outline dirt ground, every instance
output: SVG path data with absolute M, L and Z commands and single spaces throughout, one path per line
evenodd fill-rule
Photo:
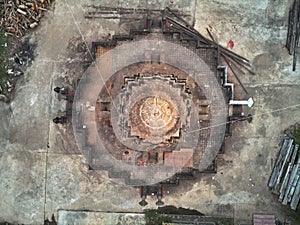
M 56 115 L 57 110 L 64 108 L 64 101 L 58 101 L 53 89 L 56 85 L 70 84 L 74 78 L 80 77 L 84 69 L 79 62 L 88 61 L 88 55 L 74 51 L 73 45 L 84 42 L 91 46 L 91 42 L 103 39 L 108 33 L 113 34 L 119 31 L 118 20 L 85 19 L 84 15 L 88 10 L 87 4 L 129 7 L 163 8 L 169 6 L 183 10 L 195 18 L 195 28 L 207 36 L 206 28 L 209 28 L 216 39 L 221 45 L 226 46 L 230 39 L 235 42 L 234 51 L 250 60 L 256 75 L 238 75 L 255 102 L 250 112 L 246 107 L 245 111 L 254 115 L 252 123 L 242 122 L 234 124 L 232 137 L 226 140 L 226 154 L 219 157 L 218 173 L 214 175 L 203 175 L 195 182 L 183 182 L 181 186 L 163 198 L 166 205 L 195 209 L 205 214 L 219 216 L 233 216 L 236 223 L 251 223 L 252 212 L 271 213 L 284 220 L 293 214 L 288 208 L 281 206 L 276 197 L 268 189 L 267 184 L 285 129 L 300 120 L 300 65 L 299 58 L 296 71 L 292 73 L 292 58 L 284 47 L 287 30 L 287 19 L 289 4 L 283 0 L 272 1 L 266 0 L 223 0 L 207 1 L 203 0 L 187 1 L 147 0 L 113 1 L 73 0 L 69 1 L 57 0 L 54 4 L 54 9 L 48 12 L 42 23 L 31 37 L 37 44 L 37 57 L 17 85 L 17 90 L 11 104 L 0 102 L 0 221 L 28 224 L 41 224 L 53 214 L 57 217 L 58 210 L 78 210 L 132 212 L 140 212 L 144 209 L 139 204 L 139 189 L 114 183 L 108 179 L 105 173 L 101 174 L 89 170 L 86 160 L 78 151 L 69 131 L 62 126 L 56 125 L 51 121 Z M 156 207 L 155 200 L 150 198 L 148 208 Z M 300 220 L 293 223 L 300 224 Z

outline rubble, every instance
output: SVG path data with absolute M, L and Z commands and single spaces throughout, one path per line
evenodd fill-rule
M 30 66 L 36 55 L 35 52 L 36 46 L 35 39 L 28 37 L 26 37 L 21 40 L 14 40 L 9 43 L 8 50 L 2 58 L 3 76 L 0 80 L 0 94 L 8 94 L 13 91 L 17 78 L 18 77 L 23 76 L 28 66 Z
M 8 75 L 16 76 L 20 76 L 23 75 L 28 65 L 29 67 L 35 56 L 34 52 L 36 47 L 36 44 L 32 43 L 29 38 L 25 38 L 22 42 L 18 49 L 17 48 L 9 59 L 9 61 L 6 66 L 6 71 Z
M 19 69 L 22 70 L 32 62 L 35 56 L 34 51 L 36 47 L 36 44 L 32 43 L 29 38 L 25 38 L 21 44 L 20 48 L 16 50 L 16 51 L 14 54 L 13 59 L 16 65 L 18 65 Z
M 20 37 L 24 36 L 27 30 L 33 29 L 37 27 L 45 11 L 49 9 L 53 0 L 5 0 L 2 2 L 3 14 L 0 23 L 1 29 L 4 31 L 6 35 L 10 35 Z

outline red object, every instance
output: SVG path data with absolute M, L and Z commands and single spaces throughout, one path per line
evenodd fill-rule
M 149 155 L 153 155 L 153 152 L 151 151 L 149 151 Z
M 166 18 L 165 24 L 165 28 L 168 28 L 169 24 L 168 25 L 168 20 Z
M 227 49 L 228 48 L 232 49 L 234 46 L 234 42 L 231 40 L 230 40 L 227 45 Z
M 144 166 L 145 164 L 144 160 L 143 162 L 142 160 L 141 165 Z

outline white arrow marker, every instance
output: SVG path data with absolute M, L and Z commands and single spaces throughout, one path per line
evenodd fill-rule
M 247 100 L 230 100 L 229 103 L 231 105 L 248 105 L 248 107 L 252 107 L 254 103 L 253 99 L 251 97 Z

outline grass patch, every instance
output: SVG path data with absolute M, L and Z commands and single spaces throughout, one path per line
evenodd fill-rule
M 6 55 L 7 51 L 6 50 L 6 46 L 7 40 L 3 33 L 0 33 L 0 94 L 2 93 L 5 87 L 5 82 L 9 80 L 9 76 L 6 71 L 5 64 Z
M 229 221 L 225 220 L 224 221 L 220 220 L 222 221 L 218 221 L 217 220 L 216 225 L 233 225 L 233 223 Z
M 293 131 L 293 135 L 294 137 L 295 143 L 300 145 L 300 129 L 296 129 Z
M 293 134 L 295 144 L 296 144 L 300 145 L 300 129 L 298 128 L 297 128 L 293 131 L 292 136 Z M 300 157 L 300 151 L 298 148 L 298 157 Z
M 292 220 L 292 224 L 299 224 L 300 220 L 300 207 L 298 207 L 296 211 L 291 211 L 289 214 L 290 219 Z
M 170 218 L 164 215 L 159 214 L 157 210 L 151 209 L 149 209 L 144 211 L 145 213 L 146 221 L 146 225 L 161 225 L 165 222 L 166 223 L 172 222 Z

